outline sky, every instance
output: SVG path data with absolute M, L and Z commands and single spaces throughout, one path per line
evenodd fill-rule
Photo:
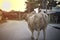
M 13 10 L 18 11 L 25 11 L 26 10 L 26 6 L 25 1 L 27 0 L 0 0 L 0 9 L 4 10 L 5 11 L 9 11 Z

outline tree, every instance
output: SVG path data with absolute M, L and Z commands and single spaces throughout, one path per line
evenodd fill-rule
M 27 3 L 27 7 L 26 8 L 28 12 L 30 12 L 34 10 L 34 8 L 38 7 L 37 3 L 38 5 L 38 1 L 34 0 L 27 0 L 26 5 Z
M 31 12 L 32 11 L 34 10 L 32 9 L 39 7 L 43 9 L 46 9 L 47 7 L 48 6 L 48 9 L 49 7 L 52 8 L 52 6 L 56 6 L 56 2 L 54 0 L 28 0 L 27 1 L 26 3 L 27 5 L 26 9 Z M 47 1 L 50 3 L 47 5 Z M 39 3 L 40 5 L 41 6 L 38 5 Z

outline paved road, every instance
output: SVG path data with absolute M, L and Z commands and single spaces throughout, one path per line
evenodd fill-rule
M 29 29 L 28 28 L 27 22 L 23 21 L 9 21 L 11 20 L 7 21 L 6 23 L 0 24 L 0 40 L 31 40 L 30 37 L 31 37 L 31 33 Z M 60 30 L 54 28 L 50 25 L 48 25 L 46 31 L 46 40 L 60 40 Z M 42 40 L 43 38 L 43 33 L 42 29 L 40 35 L 39 39 Z M 33 37 L 37 38 L 36 37 L 37 32 L 35 30 L 34 32 L 35 36 Z

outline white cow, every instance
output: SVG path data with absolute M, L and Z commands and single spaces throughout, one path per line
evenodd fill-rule
M 45 30 L 47 26 L 48 22 L 48 15 L 46 13 L 42 12 L 37 13 L 34 11 L 30 13 L 26 15 L 25 14 L 25 18 L 28 24 L 29 28 L 32 33 L 32 39 L 34 39 L 33 35 L 35 34 L 33 34 L 34 30 L 38 31 L 38 35 L 36 40 L 38 40 L 40 32 L 40 30 L 43 30 L 44 38 L 44 40 L 45 40 Z

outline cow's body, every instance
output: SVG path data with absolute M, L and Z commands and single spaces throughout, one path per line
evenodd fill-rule
M 38 31 L 38 33 L 37 40 L 38 40 L 40 32 L 40 30 L 43 30 L 44 34 L 44 40 L 45 40 L 45 30 L 47 26 L 48 22 L 48 15 L 42 12 L 36 14 L 35 12 L 30 13 L 32 14 L 27 14 L 27 17 L 26 17 L 29 28 L 32 33 L 32 37 L 33 39 L 33 34 L 34 30 Z

